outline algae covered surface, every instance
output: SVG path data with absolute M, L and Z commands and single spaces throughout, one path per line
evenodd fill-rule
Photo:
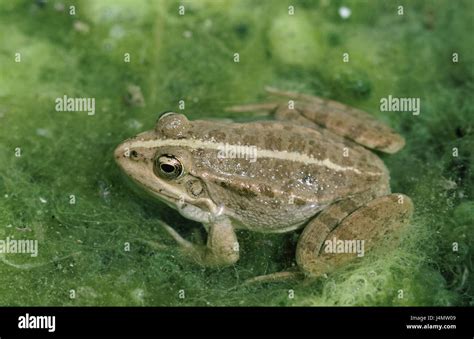
M 274 1 L 215 0 L 203 1 L 1 1 L 0 6 L 0 239 L 38 239 L 38 255 L 0 253 L 0 305 L 314 305 L 472 305 L 474 290 L 473 253 L 474 231 L 473 139 L 474 77 L 473 25 L 474 1 Z M 299 233 L 269 235 L 239 231 L 241 258 L 235 266 L 219 269 L 202 268 L 184 259 L 174 242 L 162 228 L 158 220 L 166 221 L 189 239 L 198 242 L 203 236 L 202 226 L 184 218 L 164 204 L 148 201 L 129 188 L 113 159 L 113 149 L 123 140 L 153 127 L 159 112 L 179 109 L 179 100 L 185 100 L 184 113 L 190 118 L 230 118 L 241 121 L 255 119 L 254 113 L 237 114 L 224 111 L 225 106 L 265 100 L 265 85 L 327 97 L 365 110 L 386 122 L 406 138 L 406 148 L 394 155 L 381 155 L 390 171 L 392 191 L 405 193 L 415 201 L 415 216 L 397 249 L 378 249 L 325 277 L 309 281 L 241 286 L 245 279 L 294 267 L 294 249 Z M 420 114 L 380 111 L 380 99 L 390 96 L 420 99 Z M 64 96 L 95 98 L 95 113 L 57 111 L 55 100 Z M 185 15 L 179 14 L 179 6 L 184 5 Z M 348 63 L 343 60 L 344 52 L 349 54 Z

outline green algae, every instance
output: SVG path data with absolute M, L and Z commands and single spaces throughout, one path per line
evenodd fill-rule
M 7 254 L 0 256 L 0 305 L 411 305 L 472 305 L 474 292 L 473 259 L 473 100 L 472 2 L 468 1 L 403 1 L 405 15 L 397 16 L 397 5 L 389 1 L 263 1 L 115 1 L 49 1 L 43 8 L 27 0 L 2 4 L 0 12 L 0 238 L 33 238 L 39 241 L 38 257 Z M 145 200 L 128 188 L 112 157 L 114 147 L 125 138 L 152 127 L 159 112 L 178 109 L 178 100 L 186 100 L 185 113 L 192 119 L 203 117 L 252 118 L 252 112 L 237 116 L 222 110 L 225 106 L 264 99 L 263 90 L 265 84 L 329 97 L 367 110 L 393 126 L 407 139 L 407 145 L 398 155 L 382 156 L 391 172 L 393 191 L 408 194 L 414 201 L 417 213 L 399 248 L 370 252 L 366 257 L 316 281 L 266 284 L 244 287 L 239 285 L 247 278 L 292 267 L 297 234 L 269 235 L 240 232 L 241 259 L 233 268 L 205 269 L 184 261 L 173 242 L 161 228 L 158 219 L 173 225 L 188 238 L 196 241 L 204 236 L 199 225 L 183 218 L 165 206 Z M 399 112 L 379 112 L 379 99 L 389 95 L 421 98 L 421 115 Z M 63 95 L 96 98 L 96 115 L 88 116 L 86 112 L 55 112 L 54 99 Z M 140 87 L 146 102 L 144 107 L 128 106 L 124 99 L 129 83 Z M 351 8 L 352 15 L 344 20 L 336 13 L 341 5 Z M 88 25 L 89 33 L 73 29 L 76 20 Z M 177 14 L 180 3 L 187 7 L 184 17 Z M 69 5 L 76 5 L 76 16 L 68 15 Z M 288 5 L 295 5 L 295 16 L 288 16 Z M 459 53 L 459 63 L 451 63 L 453 52 Z M 349 52 L 351 62 L 343 63 L 342 55 Z M 60 12 L 53 7 L 60 2 L 67 6 Z M 124 63 L 124 53 L 131 53 L 131 63 Z M 21 53 L 21 63 L 15 63 L 15 53 Z M 239 53 L 240 63 L 234 63 L 234 53 Z M 22 156 L 14 156 L 18 147 Z

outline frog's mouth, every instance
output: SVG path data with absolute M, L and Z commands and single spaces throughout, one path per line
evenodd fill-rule
M 157 191 L 157 187 L 149 188 L 149 193 L 155 198 L 165 203 L 170 207 L 175 209 L 184 216 L 190 219 L 203 223 L 208 223 L 223 214 L 223 205 L 218 206 L 215 202 L 208 198 L 196 198 L 189 195 L 178 188 L 164 181 L 159 180 L 160 184 Z
M 161 180 L 155 181 L 155 185 L 152 186 L 133 177 L 128 175 L 126 171 L 122 171 L 122 173 L 128 186 L 141 197 L 148 200 L 159 201 L 174 209 L 187 218 L 202 223 L 208 223 L 223 214 L 223 206 L 219 205 L 219 207 L 213 200 L 206 198 L 195 198 L 190 196 L 176 187 Z

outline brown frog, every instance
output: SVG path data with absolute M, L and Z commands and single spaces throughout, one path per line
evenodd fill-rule
M 200 120 L 190 121 L 182 114 L 167 112 L 159 118 L 154 129 L 140 134 L 121 143 L 115 150 L 116 161 L 125 173 L 139 186 L 187 218 L 202 223 L 208 232 L 207 245 L 198 245 L 185 240 L 172 228 L 166 225 L 166 229 L 186 253 L 199 263 L 206 266 L 233 265 L 239 258 L 239 244 L 235 230 L 240 229 L 257 232 L 278 233 L 303 229 L 296 248 L 296 261 L 301 275 L 318 276 L 326 273 L 359 256 L 361 252 L 353 250 L 362 243 L 366 251 L 390 236 L 396 237 L 408 223 L 413 211 L 412 199 L 402 194 L 390 194 L 389 173 L 383 162 L 371 149 L 387 153 L 395 153 L 404 146 L 405 139 L 367 113 L 331 100 L 268 88 L 271 94 L 285 96 L 291 99 L 281 102 L 230 107 L 230 111 L 251 111 L 264 110 L 273 113 L 275 120 L 239 123 Z M 289 277 L 291 273 L 282 272 L 262 277 L 261 280 Z

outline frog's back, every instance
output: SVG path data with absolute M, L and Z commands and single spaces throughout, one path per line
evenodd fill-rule
M 319 211 L 330 203 L 348 196 L 369 190 L 381 180 L 388 178 L 388 173 L 383 163 L 376 155 L 360 146 L 328 132 L 277 121 L 265 121 L 239 124 L 235 123 L 229 124 L 194 120 L 186 138 L 196 141 L 202 147 L 193 147 L 194 157 L 193 174 L 197 176 L 205 172 L 207 177 L 206 181 L 210 195 L 235 212 L 237 218 L 241 218 L 244 224 L 262 222 L 258 216 L 265 209 L 267 228 L 271 225 L 277 228 L 302 222 Z M 290 214 L 293 220 L 288 220 Z

